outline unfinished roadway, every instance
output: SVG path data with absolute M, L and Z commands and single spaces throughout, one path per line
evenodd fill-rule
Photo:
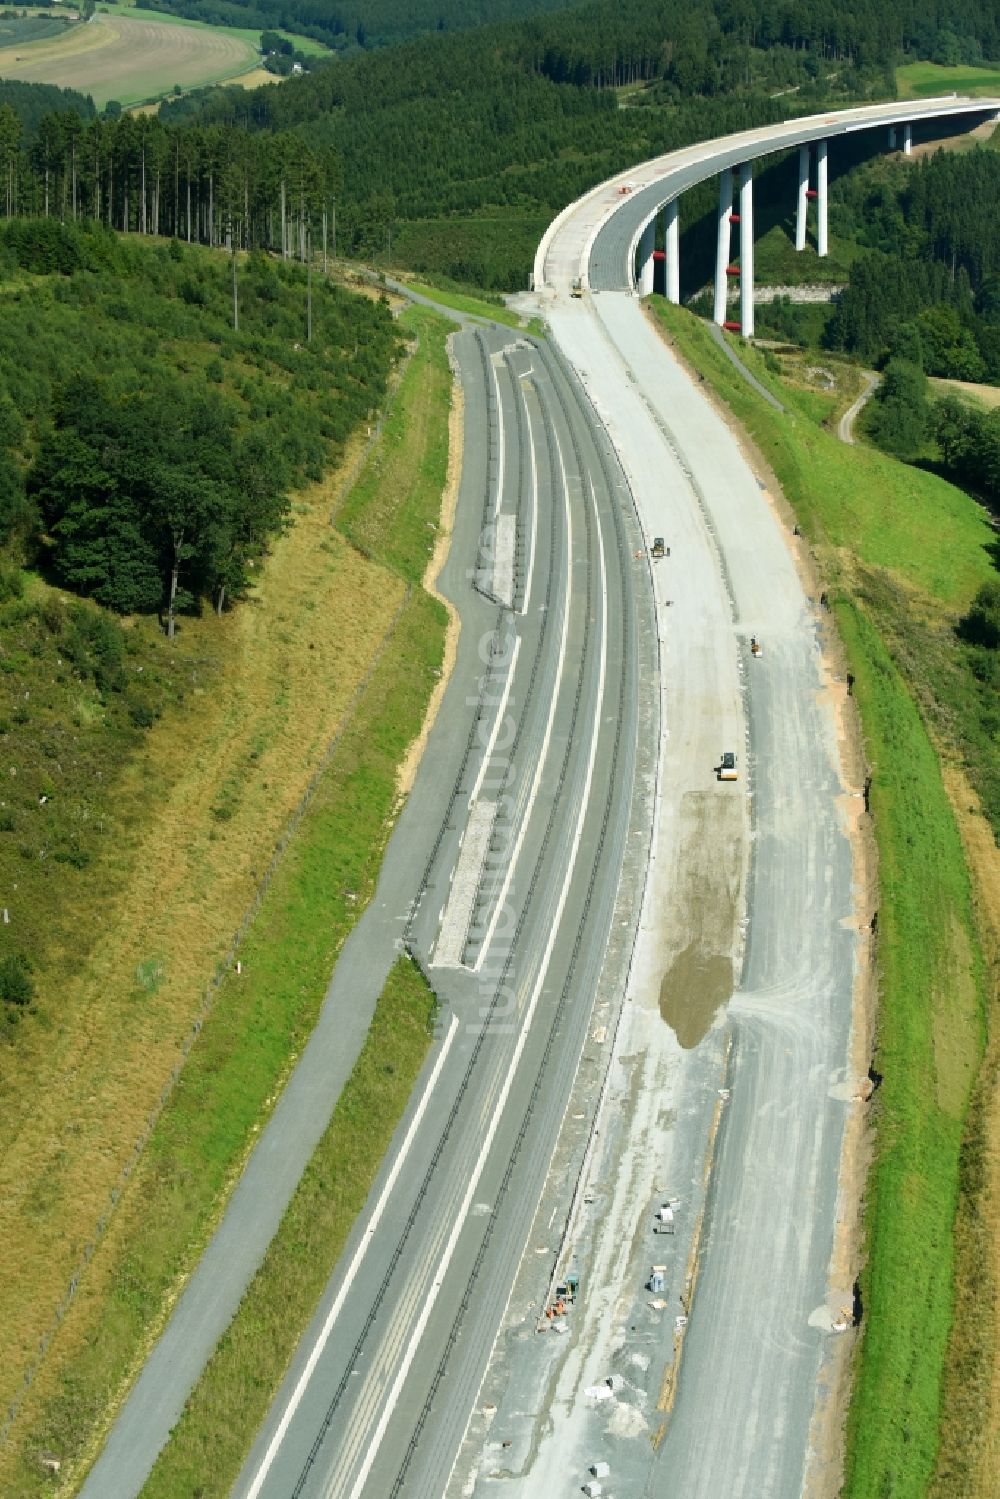
M 849 1258 L 835 1254 L 836 1230 L 853 1221 L 858 1202 L 839 1190 L 845 1127 L 865 1089 L 852 1060 L 855 985 L 864 954 L 851 843 L 861 789 L 844 783 L 838 691 L 825 660 L 822 612 L 803 587 L 791 537 L 725 421 L 678 363 L 634 294 L 654 215 L 695 182 L 790 145 L 954 112 L 975 118 L 997 111 L 997 101 L 934 100 L 806 119 L 707 143 L 634 167 L 571 205 L 545 235 L 536 260 L 534 305 L 584 386 L 626 472 L 646 537 L 664 536 L 669 554 L 654 567 L 661 658 L 662 726 L 650 874 L 621 1029 L 560 1251 L 556 1279 L 578 1276 L 581 1292 L 566 1316 L 545 1320 L 546 1283 L 530 1247 L 456 1466 L 448 1495 L 571 1495 L 593 1480 L 605 1495 L 799 1499 L 804 1492 L 836 1491 L 837 1412 L 830 1403 L 834 1346 L 854 1312 Z M 745 771 L 737 785 L 715 783 L 710 773 L 722 749 L 736 749 Z M 558 1151 L 544 1203 L 556 1200 L 567 1175 Z M 551 1214 L 541 1212 L 531 1235 L 540 1250 L 552 1232 Z M 672 1233 L 655 1231 L 663 1205 L 672 1204 Z

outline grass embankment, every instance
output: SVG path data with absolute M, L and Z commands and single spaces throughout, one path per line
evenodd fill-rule
M 867 1259 L 863 1277 L 865 1321 L 849 1423 L 846 1495 L 851 1499 L 925 1497 L 938 1450 L 943 1378 L 954 1306 L 955 1234 L 964 1116 L 983 1041 L 982 977 L 971 914 L 969 884 L 962 847 L 935 753 L 911 696 L 871 618 L 846 597 L 835 604 L 836 620 L 853 673 L 867 756 L 873 771 L 871 802 L 879 859 L 880 904 L 877 954 L 880 988 L 875 1065 L 884 1078 L 871 1111 L 877 1144 L 866 1193 Z
M 227 1496 L 367 1194 L 428 1050 L 435 1010 L 435 998 L 415 965 L 406 957 L 397 960 L 378 1002 L 369 1035 L 327 1129 L 302 1178 L 273 1242 L 237 1313 L 190 1398 L 182 1416 L 143 1490 L 144 1499 L 184 1499 L 196 1492 L 204 1499 Z
M 225 883 L 227 848 L 239 871 L 260 877 L 283 824 L 268 820 L 268 793 L 298 786 L 315 732 L 307 726 L 310 707 L 327 726 L 320 750 L 335 742 L 293 839 L 273 873 L 262 906 L 241 948 L 243 975 L 225 974 L 199 1037 L 127 1183 L 117 1207 L 23 1403 L 15 1432 L 0 1463 L 0 1489 L 27 1495 L 44 1489 L 36 1453 L 48 1447 L 73 1465 L 93 1453 L 95 1435 L 158 1329 L 221 1211 L 221 1203 L 315 1018 L 338 950 L 372 891 L 397 800 L 397 768 L 420 725 L 442 659 L 443 607 L 413 585 L 431 549 L 444 479 L 450 373 L 443 350 L 443 320 L 414 309 L 401 322 L 422 340 L 393 398 L 393 413 L 410 411 L 414 418 L 391 453 L 384 434 L 367 461 L 383 475 L 373 505 L 387 492 L 410 506 L 409 546 L 396 554 L 397 570 L 367 560 L 328 524 L 335 483 L 299 499 L 297 524 L 277 545 L 262 582 L 260 618 L 251 605 L 234 617 L 248 634 L 215 688 L 225 711 L 211 715 L 212 699 L 200 705 L 212 732 L 193 716 L 169 733 L 165 722 L 150 742 L 169 763 L 183 755 L 190 781 L 167 823 L 192 862 L 179 866 L 188 903 L 157 911 L 164 974 L 183 968 L 187 988 L 168 1006 L 145 996 L 128 956 L 106 966 L 109 983 L 120 968 L 125 976 L 122 1004 L 90 1016 L 90 1031 L 119 1044 L 124 1061 L 105 1061 L 106 1075 L 90 1084 L 90 1103 L 135 1112 L 128 1087 L 143 1095 L 169 1076 L 185 994 L 201 992 L 237 923 L 215 901 L 217 882 Z M 110 928 L 132 915 L 145 929 L 173 849 L 152 828 L 144 840 L 153 887 L 139 889 Z M 81 1244 L 98 1211 L 98 1203 L 62 1202 L 63 1236 Z M 140 1020 L 155 1027 L 136 1058 L 132 1034 Z M 256 741 L 265 708 L 276 721 L 262 746 Z M 229 739 L 236 738 L 238 783 L 230 785 Z M 91 1169 L 106 1163 L 99 1133 L 90 1152 Z M 204 932 L 218 934 L 199 973 Z M 220 820 L 210 809 L 228 796 L 231 815 Z M 34 1228 L 45 1229 L 45 1204 L 34 1205 Z M 223 858 L 219 870 L 205 861 L 214 850 Z M 437 454 L 436 464 L 421 461 L 427 446 Z
M 425 283 L 407 276 L 406 283 L 414 292 L 442 305 L 468 315 L 518 328 L 524 327 L 524 320 L 516 313 L 507 308 L 499 296 L 494 299 L 479 297 L 446 285 L 438 285 L 433 282 Z
M 855 686 L 873 778 L 872 799 L 880 862 L 879 959 L 880 1003 L 875 1065 L 885 1078 L 870 1108 L 876 1148 L 866 1207 L 867 1259 L 862 1278 L 865 1318 L 849 1425 L 846 1495 L 851 1499 L 924 1499 L 931 1481 L 939 1439 L 944 1369 L 953 1316 L 956 1208 L 973 1186 L 962 1152 L 963 1129 L 983 1042 L 982 975 L 962 847 L 934 748 L 914 702 L 928 707 L 933 686 L 911 674 L 905 684 L 886 643 L 919 674 L 922 640 L 955 652 L 952 624 L 991 571 L 988 549 L 993 534 L 976 506 L 952 486 L 867 449 L 845 447 L 808 414 L 812 399 L 773 378 L 753 350 L 743 354 L 757 376 L 774 387 L 788 410 L 782 417 L 755 396 L 700 325 L 676 308 L 656 307 L 679 351 L 693 362 L 735 412 L 775 474 L 810 542 L 831 593 Z M 971 1344 L 948 1357 L 968 1356 L 983 1375 L 993 1356 L 995 1333 L 988 1295 Z M 976 1447 L 985 1406 L 944 1408 L 949 1439 Z M 964 1258 L 956 1269 L 961 1285 L 983 1269 Z

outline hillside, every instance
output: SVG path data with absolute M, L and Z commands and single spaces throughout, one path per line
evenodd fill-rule
M 213 682 L 218 666 L 217 626 L 193 627 L 205 604 L 219 608 L 252 591 L 255 571 L 288 516 L 289 494 L 338 460 L 357 425 L 381 402 L 399 345 L 387 308 L 323 283 L 314 288 L 314 339 L 305 340 L 305 286 L 302 274 L 259 261 L 240 268 L 241 327 L 233 331 L 229 267 L 215 255 L 179 247 L 139 248 L 100 231 L 70 231 L 50 222 L 8 224 L 0 234 L 0 471 L 4 477 L 0 519 L 7 556 L 0 579 L 0 657 L 3 671 L 0 728 L 9 769 L 0 822 L 0 884 L 9 919 L 0 931 L 0 967 L 15 955 L 31 967 L 35 1012 L 50 1025 L 59 1012 L 59 994 L 99 932 L 80 914 L 114 876 L 110 858 L 144 797 L 123 796 L 122 783 L 153 724 Z M 167 615 L 178 545 L 181 553 L 173 609 L 179 640 L 173 649 L 156 620 Z M 0 1023 L 9 1039 L 24 1025 L 22 1004 L 5 1005 Z
M 53 223 L 7 225 L 0 257 L 4 303 L 0 363 L 7 482 L 16 494 L 0 577 L 0 730 L 7 766 L 0 818 L 0 1013 L 0 1234 L 19 1268 L 0 1293 L 5 1423 L 0 1490 L 44 1489 L 38 1445 L 80 1454 L 205 1232 L 253 1132 L 315 1017 L 337 949 L 371 891 L 397 802 L 396 768 L 418 730 L 440 665 L 442 609 L 420 589 L 443 484 L 450 379 L 440 323 L 428 313 L 395 321 L 384 301 L 312 278 L 312 340 L 308 340 L 306 274 L 262 259 L 238 259 L 239 330 L 232 329 L 232 259 L 181 245 L 144 245 L 97 230 L 62 230 Z M 276 529 L 259 530 L 247 553 L 242 602 L 189 594 L 169 640 L 159 592 L 149 613 L 119 614 L 91 598 L 111 541 L 138 542 L 118 521 L 173 442 L 150 403 L 166 391 L 175 412 L 203 400 L 210 419 L 188 428 L 181 463 L 203 462 L 205 482 L 241 454 L 245 508 L 266 488 Z M 65 534 L 43 523 L 41 476 L 57 442 L 68 443 L 58 475 L 78 474 L 95 567 L 54 584 Z M 374 415 L 403 385 L 412 398 L 370 489 L 379 522 L 362 551 L 330 517 L 381 428 Z M 233 947 L 242 940 L 242 976 L 233 971 Z M 407 377 L 393 371 L 405 346 Z

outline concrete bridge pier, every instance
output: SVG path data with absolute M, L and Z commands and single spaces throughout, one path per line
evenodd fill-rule
M 906 122 L 903 127 L 903 153 L 908 156 L 912 153 L 912 123 Z
M 822 257 L 828 255 L 828 141 L 822 138 L 817 144 L 817 207 L 818 213 L 817 236 L 817 254 Z
M 638 258 L 639 262 L 637 283 L 639 296 L 645 297 L 652 294 L 654 283 L 654 255 L 656 232 L 656 215 L 645 226 L 640 237 Z
M 810 145 L 806 143 L 799 147 L 799 174 L 796 219 L 796 234 L 795 245 L 796 251 L 801 251 L 805 248 L 806 240 L 810 166 Z
M 664 215 L 665 253 L 665 293 L 667 300 L 675 304 L 680 304 L 679 249 L 679 204 L 676 198 L 665 204 Z
M 731 244 L 732 186 L 732 170 L 727 167 L 719 174 L 718 227 L 713 319 L 720 327 L 726 322 L 727 300 L 727 269 L 729 262 Z
M 753 233 L 753 165 L 750 160 L 740 166 L 740 296 L 741 330 L 743 336 L 748 338 L 754 336 L 754 256 Z

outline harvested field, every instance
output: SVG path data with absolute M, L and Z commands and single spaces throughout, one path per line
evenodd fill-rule
M 183 89 L 224 81 L 247 72 L 260 57 L 249 32 L 190 24 L 178 24 L 163 18 L 97 13 L 90 22 L 73 27 L 54 40 L 0 48 L 0 77 L 52 84 L 90 94 L 99 108 L 114 98 L 125 104 L 140 103 L 162 96 L 178 85 Z
M 932 378 L 930 383 L 934 392 L 944 396 L 951 394 L 971 405 L 990 409 L 1000 406 L 1000 386 L 943 378 Z

